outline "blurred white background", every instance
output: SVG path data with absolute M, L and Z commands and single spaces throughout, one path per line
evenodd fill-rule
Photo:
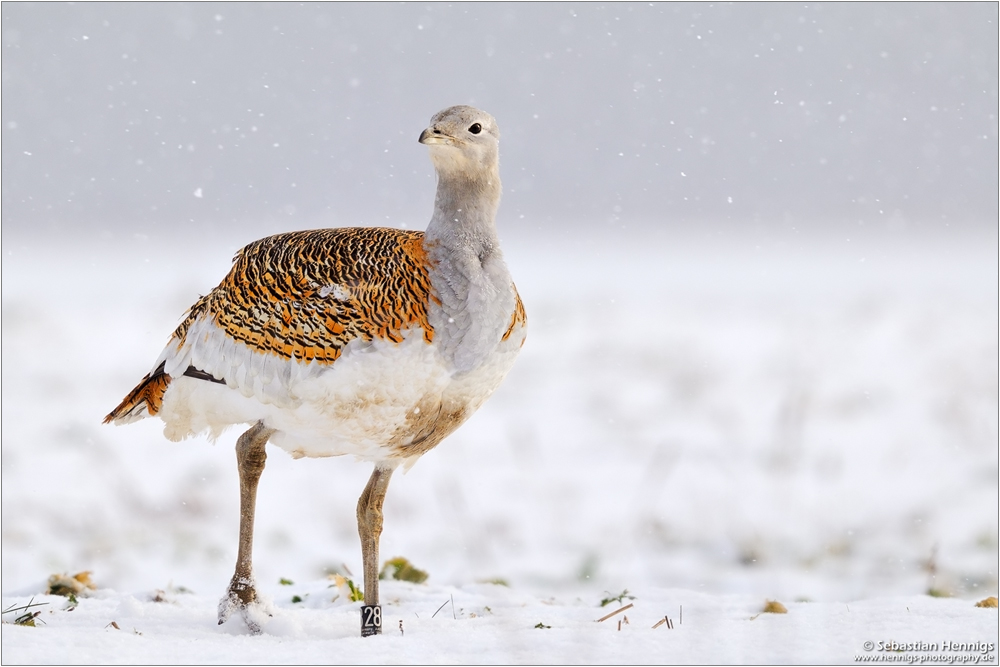
M 497 578 L 538 590 L 617 590 L 642 584 L 827 599 L 924 592 L 967 595 L 997 588 L 998 519 L 997 4 L 984 3 L 653 5 L 57 4 L 3 4 L 2 193 L 2 585 L 18 589 L 57 571 L 91 569 L 98 584 L 126 590 L 181 585 L 206 593 L 223 590 L 235 560 L 238 503 L 233 431 L 218 441 L 166 442 L 156 421 L 118 429 L 99 422 L 150 366 L 186 308 L 221 279 L 236 248 L 258 237 L 291 229 L 359 225 L 423 227 L 431 211 L 434 171 L 416 138 L 434 112 L 451 104 L 472 103 L 496 115 L 502 131 L 501 237 L 529 317 L 529 342 L 509 379 L 477 416 L 390 487 L 382 555 L 404 555 L 442 584 Z M 347 460 L 293 460 L 273 449 L 260 489 L 255 567 L 264 586 L 361 566 L 353 510 L 370 468 Z

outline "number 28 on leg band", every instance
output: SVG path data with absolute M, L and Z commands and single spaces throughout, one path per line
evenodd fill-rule
M 364 637 L 381 634 L 382 624 L 382 617 L 380 605 L 366 605 L 361 607 L 361 636 Z

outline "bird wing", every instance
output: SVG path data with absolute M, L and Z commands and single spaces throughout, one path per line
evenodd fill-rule
M 292 386 L 297 379 L 314 375 L 334 364 L 351 341 L 380 339 L 400 343 L 408 331 L 418 329 L 429 344 L 435 333 L 428 319 L 428 302 L 433 299 L 422 232 L 380 228 L 347 228 L 292 232 L 268 237 L 247 245 L 236 254 L 231 271 L 218 286 L 192 306 L 143 383 L 157 377 L 157 392 L 134 390 L 106 421 L 132 420 L 158 412 L 159 404 L 141 403 L 151 397 L 162 399 L 170 377 L 185 375 L 220 381 L 248 396 L 279 405 L 297 404 Z

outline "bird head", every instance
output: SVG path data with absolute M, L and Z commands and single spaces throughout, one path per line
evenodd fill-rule
M 498 171 L 499 159 L 499 132 L 495 119 L 489 114 L 473 107 L 461 105 L 451 107 L 437 113 L 431 118 L 429 126 L 420 135 L 419 142 L 429 146 L 431 158 L 437 171 L 443 175 L 465 174 L 474 178 L 490 177 Z

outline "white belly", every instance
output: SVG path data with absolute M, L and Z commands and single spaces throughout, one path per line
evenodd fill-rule
M 323 457 L 349 454 L 365 460 L 377 461 L 413 459 L 435 445 L 476 410 L 498 386 L 511 367 L 520 347 L 520 335 L 504 341 L 479 367 L 458 375 L 433 344 L 428 344 L 417 331 L 398 344 L 377 339 L 369 343 L 353 341 L 334 364 L 320 369 L 293 361 L 281 362 L 300 366 L 292 370 L 283 400 L 263 402 L 258 395 L 247 395 L 228 386 L 181 375 L 174 378 L 166 391 L 159 416 L 165 421 L 165 436 L 174 441 L 206 431 L 214 438 L 231 425 L 261 422 L 277 431 L 269 441 L 297 457 Z

